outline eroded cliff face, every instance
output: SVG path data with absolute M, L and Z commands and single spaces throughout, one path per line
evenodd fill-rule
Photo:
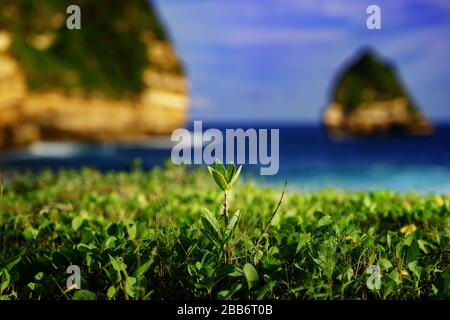
M 67 62 L 64 54 L 50 64 L 50 59 L 59 49 L 52 50 L 53 46 L 71 46 L 70 39 L 66 42 L 58 32 L 66 24 L 52 24 L 51 29 L 40 34 L 15 32 L 14 28 L 8 31 L 5 19 L 0 17 L 0 44 L 0 149 L 26 145 L 39 140 L 126 141 L 146 138 L 152 135 L 170 134 L 174 129 L 185 126 L 189 98 L 187 80 L 181 67 L 180 61 L 169 41 L 146 26 L 133 26 L 133 31 L 139 39 L 143 52 L 142 59 L 146 58 L 147 62 L 135 67 L 128 77 L 126 70 L 127 64 L 133 64 L 133 59 L 126 57 L 108 61 L 111 65 L 111 75 L 107 64 L 102 70 L 94 65 L 103 63 L 101 59 L 107 60 L 108 56 L 97 57 L 93 55 L 79 58 L 92 59 L 79 69 L 60 65 Z M 118 95 L 115 90 L 111 95 L 108 76 L 112 78 L 120 89 L 127 88 Z M 91 76 L 100 80 L 91 84 L 82 78 L 89 79 L 90 62 L 93 66 L 92 70 L 101 70 Z M 33 61 L 26 61 L 29 52 L 34 53 L 39 66 L 33 69 Z M 110 50 L 121 50 L 126 55 L 124 48 L 114 48 L 121 44 L 112 42 Z M 125 72 L 114 70 L 116 64 L 124 64 Z M 124 3 L 116 9 L 129 10 L 128 6 Z M 83 27 L 87 30 L 89 21 L 85 21 Z M 127 81 L 134 81 L 134 86 L 128 85 Z M 61 18 L 60 13 L 56 12 L 53 16 Z M 119 19 L 114 23 L 128 23 Z M 10 0 L 10 6 L 14 6 L 15 1 Z M 75 32 L 90 32 L 84 29 Z M 84 70 L 88 76 L 80 74 Z M 151 17 L 156 18 L 153 11 Z
M 411 110 L 408 107 L 407 99 L 400 97 L 394 99 L 383 101 L 363 104 L 359 106 L 353 111 L 347 113 L 342 105 L 338 103 L 333 103 L 329 105 L 324 115 L 324 122 L 330 134 L 334 136 L 343 136 L 360 135 L 364 136 L 380 134 L 399 134 L 422 135 L 429 135 L 433 133 L 433 128 L 427 119 L 420 115 L 411 114 Z
M 428 135 L 433 132 L 432 125 L 420 112 L 402 86 L 392 67 L 382 61 L 370 50 L 360 55 L 358 59 L 345 69 L 339 78 L 334 89 L 332 100 L 324 114 L 324 123 L 331 136 L 373 135 L 382 134 L 399 134 Z

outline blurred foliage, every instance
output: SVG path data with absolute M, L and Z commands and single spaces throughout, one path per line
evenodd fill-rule
M 394 67 L 384 62 L 370 49 L 366 49 L 361 52 L 359 57 L 348 67 L 344 71 L 340 76 L 334 91 L 333 101 L 343 104 L 345 111 L 350 112 L 362 104 L 393 99 L 399 97 L 404 97 L 408 99 L 411 112 L 416 112 L 417 108 L 412 102 L 397 75 Z
M 107 0 L 45 0 L 40 1 L 18 0 L 2 0 L 0 11 L 0 30 L 5 29 L 12 33 L 13 39 L 11 51 L 18 59 L 25 72 L 30 90 L 37 90 L 58 88 L 66 92 L 81 91 L 88 95 L 98 93 L 113 97 L 132 97 L 139 94 L 143 89 L 142 73 L 145 67 L 153 62 L 148 61 L 147 47 L 143 40 L 144 32 L 149 31 L 156 40 L 167 40 L 167 35 L 150 1 L 144 0 L 111 1 Z M 81 30 L 69 30 L 66 26 L 66 20 L 69 16 L 66 12 L 67 7 L 74 4 L 81 8 Z M 35 45 L 40 42 L 50 42 L 46 45 Z
M 391 191 L 345 192 L 330 189 L 312 193 L 287 192 L 280 209 L 260 243 L 256 243 L 280 198 L 280 190 L 259 186 L 251 181 L 237 182 L 229 196 L 231 213 L 240 208 L 242 214 L 234 230 L 235 236 L 230 246 L 234 258 L 226 264 L 204 232 L 201 218 L 205 208 L 217 213 L 222 211 L 223 191 L 216 187 L 205 168 L 195 170 L 169 164 L 149 172 L 136 168 L 130 172 L 100 172 L 88 169 L 15 175 L 5 188 L 0 203 L 0 299 L 181 299 L 192 298 L 227 299 L 450 299 L 450 197 L 446 195 L 397 194 Z M 81 267 L 81 290 L 66 289 L 67 268 L 71 263 Z M 374 285 L 370 281 L 371 274 L 367 270 L 375 264 L 380 273 Z

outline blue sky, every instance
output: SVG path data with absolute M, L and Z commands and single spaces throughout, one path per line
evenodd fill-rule
M 450 0 L 390 0 L 386 1 L 346 0 L 156 0 L 155 4 L 168 29 L 188 73 L 192 98 L 190 120 L 246 122 L 288 121 L 318 123 L 328 101 L 333 79 L 342 66 L 362 47 L 371 46 L 383 57 L 395 63 L 399 74 L 410 93 L 426 115 L 434 121 L 450 120 Z M 381 7 L 381 30 L 370 30 L 366 28 L 367 6 L 375 3 Z

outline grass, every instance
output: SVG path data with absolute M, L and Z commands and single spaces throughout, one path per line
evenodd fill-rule
M 205 168 L 191 170 L 184 167 L 167 165 L 148 172 L 137 169 L 130 172 L 101 173 L 91 169 L 53 172 L 45 171 L 37 175 L 19 174 L 4 188 L 0 206 L 0 299 L 149 299 L 203 298 L 212 299 L 450 299 L 450 197 L 446 195 L 397 194 L 390 191 L 358 192 L 349 193 L 336 190 L 325 190 L 314 193 L 301 193 L 288 188 L 280 208 L 267 231 L 257 243 L 280 199 L 281 189 L 264 188 L 251 181 L 238 181 L 227 195 L 229 212 L 241 211 L 240 217 L 227 248 L 231 253 L 225 261 L 222 253 L 205 233 L 203 216 L 206 208 L 220 219 L 223 209 L 223 191 L 217 187 Z M 81 268 L 81 291 L 67 286 L 67 268 L 72 264 Z M 373 273 L 373 265 L 377 266 L 380 274 Z

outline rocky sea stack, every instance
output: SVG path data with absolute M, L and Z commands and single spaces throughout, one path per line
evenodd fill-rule
M 152 135 L 167 134 L 174 129 L 185 125 L 188 102 L 187 82 L 182 66 L 170 42 L 166 31 L 149 0 L 118 1 L 65 0 L 49 1 L 3 0 L 0 9 L 0 149 L 30 144 L 35 141 L 47 140 L 119 141 L 141 139 Z M 70 30 L 66 27 L 67 9 L 71 5 L 78 5 L 81 10 L 81 30 Z
M 350 64 L 338 78 L 332 94 L 332 101 L 324 113 L 324 123 L 330 136 L 346 136 L 400 134 L 423 135 L 430 135 L 433 129 L 430 123 L 421 113 L 401 83 L 392 65 L 380 59 L 373 50 L 364 50 L 354 62 Z

